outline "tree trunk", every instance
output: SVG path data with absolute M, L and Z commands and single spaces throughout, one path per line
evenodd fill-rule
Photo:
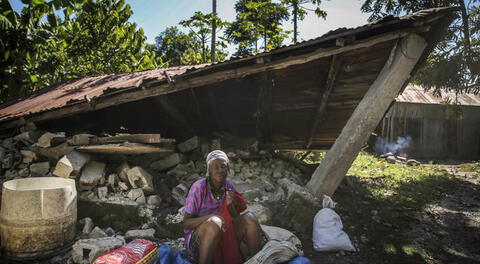
M 216 19 L 214 19 L 212 24 L 211 49 L 211 62 L 215 62 L 216 60 L 215 54 L 216 52 Z M 212 0 L 212 13 L 215 17 L 216 15 L 216 0 Z
M 427 44 L 423 38 L 417 35 L 412 33 L 403 38 L 395 45 L 390 54 L 390 58 L 386 63 L 377 78 L 354 111 L 341 133 L 330 150 L 329 150 L 321 164 L 316 169 L 307 185 L 307 186 L 318 198 L 323 194 L 331 196 L 339 185 L 364 144 L 381 119 L 391 103 L 406 82 Z
M 461 8 L 462 24 L 463 29 L 462 29 L 464 37 L 464 43 L 463 41 L 465 51 L 464 55 L 467 61 L 467 65 L 470 69 L 471 65 L 471 54 L 470 49 L 471 45 L 470 40 L 470 34 L 468 17 L 467 10 L 465 4 L 463 0 L 458 0 L 459 4 Z
M 298 10 L 298 1 L 297 1 L 293 3 L 293 20 L 294 26 L 293 41 L 295 45 L 297 42 L 297 35 L 298 33 L 297 28 L 297 24 L 298 16 L 297 18 Z

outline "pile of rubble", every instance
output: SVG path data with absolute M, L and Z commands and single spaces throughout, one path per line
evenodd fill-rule
M 401 163 L 405 164 L 409 166 L 416 166 L 421 165 L 419 164 L 421 163 L 414 159 L 407 159 L 407 158 L 400 155 L 395 155 L 391 152 L 389 152 L 378 156 L 382 159 L 384 159 L 388 162 L 392 164 Z
M 167 242 L 180 247 L 183 242 L 183 234 L 181 224 L 183 217 L 182 206 L 191 184 L 206 174 L 205 158 L 207 153 L 215 149 L 223 149 L 231 159 L 230 176 L 238 191 L 242 192 L 247 201 L 249 211 L 253 211 L 262 224 L 275 224 L 293 228 L 299 231 L 307 233 L 314 215 L 319 207 L 319 202 L 302 187 L 309 176 L 304 174 L 297 164 L 279 158 L 273 153 L 257 149 L 256 144 L 242 148 L 225 146 L 220 139 L 208 141 L 195 136 L 176 145 L 175 140 L 162 138 L 157 134 L 127 134 L 111 136 L 107 135 L 98 136 L 86 134 L 79 134 L 68 137 L 63 133 L 52 133 L 38 130 L 33 124 L 27 123 L 18 135 L 0 140 L 0 183 L 18 178 L 52 176 L 75 179 L 78 192 L 78 210 L 79 226 L 76 241 L 71 252 L 67 254 L 69 262 L 86 263 L 101 252 L 123 244 L 133 238 L 147 238 L 161 243 Z M 55 263 L 63 258 L 56 257 L 49 262 Z M 286 217 L 272 217 L 280 214 Z

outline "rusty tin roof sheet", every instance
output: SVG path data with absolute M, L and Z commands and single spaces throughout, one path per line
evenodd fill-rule
M 397 102 L 413 103 L 430 104 L 438 104 L 455 103 L 460 105 L 473 106 L 480 106 L 480 94 L 467 93 L 457 94 L 451 91 L 446 92 L 442 92 L 440 96 L 433 93 L 433 90 L 426 90 L 422 87 L 417 85 L 409 84 L 405 89 L 395 100 Z

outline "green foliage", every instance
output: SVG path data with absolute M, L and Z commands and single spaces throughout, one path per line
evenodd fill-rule
M 294 25 L 293 38 L 293 42 L 297 44 L 298 33 L 299 35 L 298 28 L 298 21 L 302 21 L 305 17 L 308 11 L 314 11 L 318 18 L 326 19 L 327 14 L 325 10 L 321 9 L 320 6 L 323 0 L 283 0 L 282 3 L 284 3 L 287 7 L 291 9 L 292 21 Z M 303 5 L 309 3 L 316 5 L 316 9 L 312 10 Z
M 362 6 L 362 12 L 371 13 L 369 20 L 374 20 L 387 15 L 393 15 L 397 16 L 406 13 L 410 13 L 429 8 L 449 6 L 459 6 L 461 10 L 458 17 L 449 28 L 443 41 L 440 42 L 427 60 L 423 68 L 420 69 L 414 77 L 412 81 L 427 88 L 436 88 L 437 92 L 443 90 L 455 90 L 459 92 L 480 91 L 480 7 L 478 6 L 479 0 L 468 1 L 468 5 L 462 0 L 418 1 L 366 0 Z
M 196 12 L 190 19 L 181 21 L 180 25 L 189 29 L 189 33 L 184 33 L 177 26 L 168 27 L 155 38 L 155 49 L 156 54 L 169 64 L 173 66 L 178 65 L 193 65 L 207 62 L 211 62 L 209 41 L 211 38 L 211 27 L 214 20 L 217 26 L 217 30 L 221 30 L 226 24 L 214 14 L 204 14 L 200 12 Z M 216 61 L 221 61 L 226 58 L 227 52 L 225 51 L 227 40 L 219 37 L 216 43 Z
M 145 37 L 142 29 L 138 29 L 135 23 L 127 22 L 132 13 L 130 6 L 123 0 L 107 0 L 103 1 L 91 0 L 82 1 L 78 0 L 53 0 L 48 2 L 40 0 L 24 1 L 27 6 L 23 8 L 20 14 L 15 13 L 7 1 L 2 1 L 0 13 L 1 37 L 0 48 L 3 56 L 0 60 L 1 67 L 0 76 L 0 97 L 2 101 L 9 98 L 25 94 L 35 90 L 67 79 L 83 77 L 87 75 L 137 71 L 155 68 L 164 64 L 152 51 L 145 49 Z M 63 9 L 64 20 L 54 13 Z
M 281 23 L 289 18 L 289 13 L 284 3 L 274 3 L 270 0 L 238 0 L 235 5 L 235 9 L 237 13 L 236 20 L 227 27 L 225 34 L 233 43 L 238 44 L 237 55 L 242 55 L 259 52 L 259 41 L 263 40 L 261 44 L 263 44 L 263 50 L 267 51 L 280 46 L 290 32 L 281 28 Z

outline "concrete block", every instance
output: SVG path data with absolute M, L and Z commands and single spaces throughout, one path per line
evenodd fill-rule
M 74 263 L 81 264 L 88 264 L 93 262 L 97 258 L 109 252 L 114 249 L 121 247 L 125 244 L 125 241 L 119 238 L 113 237 L 103 237 L 105 238 L 87 239 L 82 239 L 77 241 L 72 247 L 72 259 Z
M 130 241 L 134 239 L 143 239 L 152 240 L 154 239 L 155 229 L 151 228 L 150 229 L 140 230 L 131 230 L 126 232 L 125 235 L 125 239 L 128 241 Z
M 105 174 L 105 169 L 106 165 L 103 163 L 98 162 L 94 161 L 88 161 L 82 171 L 79 181 L 79 183 L 80 189 L 85 190 L 89 190 L 96 186 L 100 184 L 103 184 L 105 180 L 104 176 Z
M 71 176 L 77 176 L 85 164 L 90 160 L 90 156 L 76 151 L 72 151 L 61 158 L 57 163 L 55 168 L 53 172 L 54 175 L 60 177 L 67 178 Z
M 163 171 L 169 168 L 173 167 L 182 162 L 184 156 L 178 153 L 174 153 L 168 156 L 163 159 L 154 162 L 149 166 L 153 169 L 159 171 Z
M 35 163 L 31 164 L 29 168 L 32 175 L 33 175 L 40 176 L 38 175 L 44 176 L 48 173 L 50 169 L 50 165 L 49 162 L 38 162 L 40 163 Z
M 189 152 L 200 147 L 200 141 L 198 137 L 196 136 L 193 137 L 177 145 L 177 149 L 181 152 L 186 153 L 184 152 Z
M 153 181 L 153 177 L 146 171 L 143 168 L 136 166 L 127 171 L 128 180 L 132 188 L 142 188 L 142 190 L 146 193 L 152 193 L 154 192 Z
M 38 144 L 36 145 L 43 148 L 52 147 L 58 145 L 66 141 L 65 133 L 64 132 L 58 133 L 54 133 L 46 132 L 48 133 L 44 133 L 38 140 L 36 144 Z

